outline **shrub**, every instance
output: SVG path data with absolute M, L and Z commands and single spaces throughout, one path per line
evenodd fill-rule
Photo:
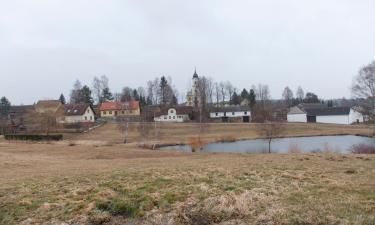
M 5 135 L 5 139 L 8 140 L 20 140 L 37 141 L 58 141 L 63 139 L 63 135 L 61 134 L 44 135 L 40 134 L 7 134 L 9 135 Z
M 358 154 L 375 154 L 375 146 L 366 144 L 356 144 L 351 147 L 351 153 Z

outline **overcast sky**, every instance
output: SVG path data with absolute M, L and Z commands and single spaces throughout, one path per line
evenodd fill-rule
M 288 85 L 295 91 L 299 85 L 306 91 L 311 91 L 326 99 L 332 98 L 351 97 L 350 85 L 359 68 L 375 59 L 375 0 L 234 0 L 192 0 L 186 1 L 170 0 L 30 0 L 0 0 L 0 96 L 6 95 L 14 104 L 29 104 L 41 99 L 57 98 L 63 92 L 67 98 L 76 78 L 91 86 L 93 76 L 108 75 L 112 91 L 120 91 L 123 86 L 137 87 L 146 85 L 146 81 L 162 75 L 171 76 L 180 93 L 186 93 L 195 65 L 199 75 L 210 76 L 216 80 L 229 80 L 240 89 L 259 83 L 268 84 L 273 98 L 280 98 L 283 88 Z

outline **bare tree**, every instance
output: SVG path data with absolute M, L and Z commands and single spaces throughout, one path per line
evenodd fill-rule
M 272 121 L 270 122 L 268 121 L 265 123 L 257 126 L 256 132 L 262 137 L 266 139 L 268 143 L 268 153 L 271 153 L 271 144 L 273 139 L 279 137 L 284 131 L 284 124 L 280 123 L 281 122 Z
M 287 86 L 287 88 L 286 86 L 282 94 L 282 99 L 284 100 L 285 106 L 286 104 L 289 108 L 292 104 L 294 95 L 293 94 L 292 90 Z
M 225 104 L 226 94 L 225 84 L 224 82 L 220 82 L 219 84 L 221 96 L 222 98 L 222 102 L 223 106 Z
M 225 84 L 226 93 L 228 94 L 229 100 L 231 100 L 234 92 L 235 90 L 234 86 L 229 82 L 231 81 L 227 81 Z
M 70 99 L 70 103 L 74 103 L 72 104 L 79 103 L 81 100 L 81 92 L 82 86 L 81 82 L 77 79 L 74 84 L 73 87 L 72 91 L 71 89 Z
M 212 103 L 211 104 L 213 103 L 214 87 L 214 82 L 212 78 L 210 77 L 209 77 L 205 80 L 207 80 L 206 85 L 207 83 L 207 97 L 208 103 Z
M 269 88 L 267 85 L 259 84 L 257 87 L 253 85 L 252 88 L 255 91 L 257 102 L 253 108 L 254 114 L 254 119 L 255 121 L 264 122 L 270 119 L 272 112 L 272 106 L 270 100 L 270 93 Z
M 219 83 L 215 82 L 214 84 L 214 88 L 216 101 L 216 106 L 219 106 L 219 104 L 221 96 L 221 91 Z
M 304 92 L 302 88 L 299 86 L 296 92 L 296 97 L 299 102 L 302 102 L 305 96 L 304 97 Z
M 132 89 L 129 87 L 124 87 L 122 91 L 121 98 L 121 102 L 128 102 L 132 100 Z
M 118 118 L 117 119 L 118 128 L 123 134 L 123 143 L 128 143 L 129 139 L 128 141 L 129 131 L 129 123 L 128 118 L 122 117 Z
M 98 103 L 98 104 L 102 103 L 103 99 L 102 98 L 104 89 L 109 88 L 108 86 L 109 80 L 106 75 L 103 75 L 99 78 L 95 76 L 93 80 L 92 87 L 94 97 L 94 101 Z
M 370 101 L 370 110 L 366 110 L 370 112 L 368 116 L 371 120 L 374 119 L 375 101 L 375 61 L 374 61 L 369 64 L 361 68 L 357 76 L 354 78 L 352 86 L 352 93 L 355 97 L 359 98 L 363 98 Z

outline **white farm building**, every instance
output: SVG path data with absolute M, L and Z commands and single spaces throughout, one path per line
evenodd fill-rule
M 222 122 L 240 121 L 241 122 L 250 122 L 251 120 L 251 112 L 249 107 L 243 106 L 230 106 L 226 107 L 221 107 L 215 108 L 215 107 L 210 110 L 210 118 L 213 119 L 221 119 Z
M 187 106 L 177 106 L 175 107 L 174 107 L 162 109 L 160 113 L 154 117 L 154 121 L 159 122 L 185 122 L 189 121 L 192 115 L 193 111 L 193 107 Z
M 354 107 L 329 107 L 322 105 L 321 106 L 317 105 L 311 106 L 307 106 L 302 104 L 291 108 L 287 115 L 287 122 L 295 122 L 308 123 L 306 122 L 314 123 L 318 123 L 341 124 L 345 124 L 347 125 L 357 123 L 363 123 L 364 119 L 363 115 Z

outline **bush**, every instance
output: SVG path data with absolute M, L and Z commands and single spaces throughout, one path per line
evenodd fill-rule
M 21 140 L 38 141 L 58 141 L 63 139 L 63 135 L 61 134 L 44 135 L 38 134 L 8 134 L 10 135 L 5 135 L 5 139 L 8 140 Z
M 375 154 L 375 146 L 370 145 L 366 144 L 356 144 L 358 145 L 353 145 L 351 148 L 351 153 L 358 154 Z

